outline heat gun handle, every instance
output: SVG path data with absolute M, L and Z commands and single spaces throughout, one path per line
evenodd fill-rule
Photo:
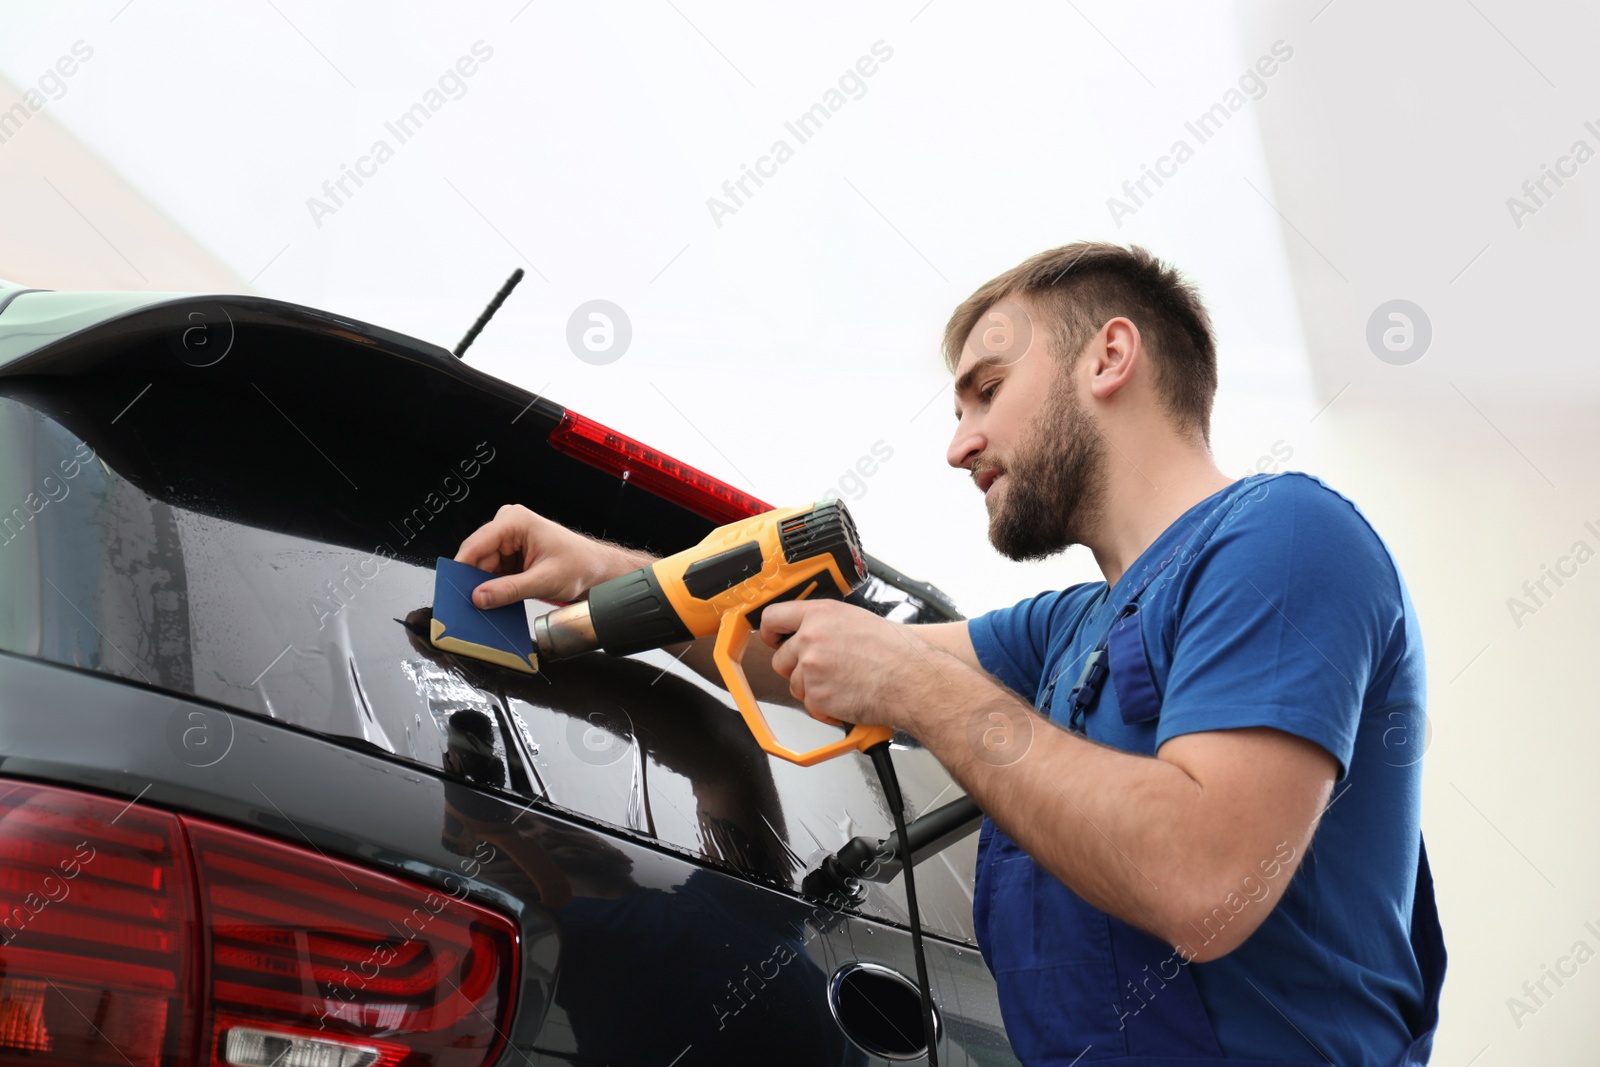
M 753 630 L 746 614 L 730 612 L 723 617 L 713 647 L 713 658 L 724 681 L 749 729 L 763 750 L 800 766 L 810 766 L 852 751 L 865 751 L 873 745 L 891 739 L 892 731 L 889 727 L 852 725 L 846 736 L 836 741 L 805 752 L 798 752 L 781 744 L 772 732 L 756 700 L 742 666 L 743 656 Z

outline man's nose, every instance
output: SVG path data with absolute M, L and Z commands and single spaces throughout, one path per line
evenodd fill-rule
M 986 447 L 986 439 L 979 429 L 964 418 L 958 424 L 947 452 L 947 461 L 950 466 L 960 469 L 967 469 Z

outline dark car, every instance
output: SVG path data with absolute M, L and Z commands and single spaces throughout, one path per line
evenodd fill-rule
M 0 1062 L 30 1064 L 437 1065 L 524 1064 L 864 1063 L 924 1056 L 902 882 L 863 882 L 860 902 L 817 894 L 805 879 L 852 838 L 885 838 L 892 822 L 869 761 L 856 754 L 804 769 L 764 755 L 726 694 L 661 652 L 545 663 L 532 675 L 440 652 L 427 639 L 435 563 L 506 502 L 520 502 L 574 529 L 665 554 L 768 505 L 626 437 L 471 367 L 435 345 L 321 311 L 257 298 L 37 291 L 0 287 Z M 972 835 L 915 866 L 943 1063 L 1014 1064 L 971 927 Z M 900 621 L 959 618 L 939 593 L 878 563 L 858 600 Z M 903 738 L 893 754 L 912 816 L 946 804 L 961 792 L 925 751 Z M 797 747 L 839 736 L 800 711 L 768 706 L 769 721 Z

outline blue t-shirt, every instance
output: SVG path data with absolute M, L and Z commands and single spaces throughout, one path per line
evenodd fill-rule
M 1272 912 L 1243 945 L 1216 961 L 1187 964 L 1223 1052 L 1230 1057 L 1316 1061 L 1325 1057 L 1344 1067 L 1390 1067 L 1412 1041 L 1407 1023 L 1421 1012 L 1422 976 L 1409 939 L 1420 830 L 1420 758 L 1425 736 L 1425 680 L 1421 639 L 1410 598 L 1389 550 L 1352 503 L 1311 475 L 1284 473 L 1245 478 L 1196 505 L 1162 534 L 1109 591 L 1103 581 L 1046 593 L 968 621 L 971 638 L 981 666 L 1033 704 L 1058 675 L 1046 714 L 1065 727 L 1068 697 L 1086 657 L 1106 632 L 1121 589 L 1133 589 L 1209 515 L 1215 532 L 1199 548 L 1188 547 L 1161 570 L 1140 598 L 1141 635 L 1161 708 L 1156 721 L 1125 725 L 1110 681 L 1085 720 L 1088 738 L 1127 751 L 1152 756 L 1166 739 L 1198 731 L 1269 726 L 1308 739 L 1328 751 L 1340 765 L 1334 795 L 1297 872 Z

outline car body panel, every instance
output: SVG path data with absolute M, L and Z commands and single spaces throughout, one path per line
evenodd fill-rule
M 84 671 L 0 653 L 0 776 L 45 781 L 126 798 L 131 804 L 193 812 L 434 884 L 470 886 L 470 898 L 512 914 L 521 930 L 524 964 L 522 989 L 505 1063 L 535 1053 L 621 1063 L 662 1063 L 691 1045 L 699 1051 L 689 1062 L 866 1063 L 829 1024 L 824 994 L 827 978 L 845 962 L 866 961 L 913 974 L 909 936 L 900 927 L 826 909 L 612 833 L 610 827 L 538 808 L 278 723 Z M 994 1003 L 972 995 L 988 982 L 977 951 L 935 939 L 929 942 L 930 979 L 951 1035 L 944 1062 L 1009 1063 Z M 218 746 L 202 759 L 182 736 L 194 728 L 208 731 Z M 750 980 L 747 971 L 770 976 L 736 998 L 730 989 Z M 794 954 L 779 967 L 770 963 L 779 944 Z

